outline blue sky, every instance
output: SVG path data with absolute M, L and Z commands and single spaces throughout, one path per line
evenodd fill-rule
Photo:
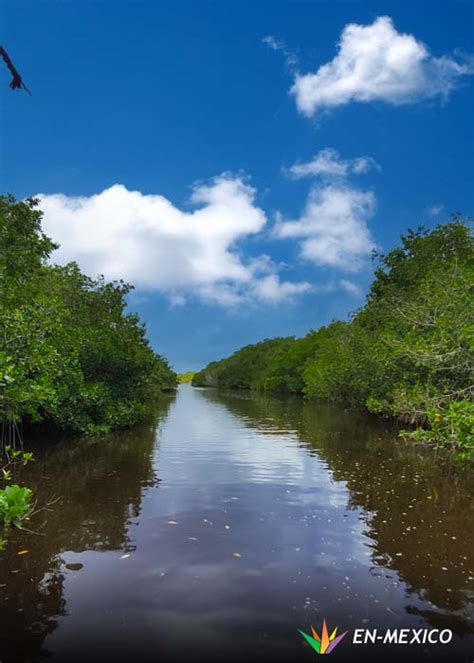
M 63 246 L 53 258 L 59 262 L 75 259 L 87 273 L 126 278 L 137 286 L 129 305 L 145 320 L 153 346 L 168 357 L 177 370 L 197 369 L 247 343 L 277 335 L 299 335 L 359 308 L 371 279 L 371 248 L 390 249 L 406 229 L 421 224 L 431 227 L 455 210 L 469 215 L 473 211 L 472 52 L 473 5 L 469 2 L 191 2 L 1 2 L 1 40 L 33 95 L 8 90 L 8 71 L 1 69 L 1 187 L 19 198 L 41 193 L 45 228 Z

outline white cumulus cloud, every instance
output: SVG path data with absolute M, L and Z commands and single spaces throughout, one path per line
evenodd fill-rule
M 275 302 L 309 290 L 310 283 L 291 283 L 280 280 L 277 266 L 266 256 L 246 259 L 239 250 L 238 241 L 262 232 L 267 220 L 265 214 L 255 203 L 255 190 L 240 177 L 221 175 L 208 184 L 194 186 L 191 200 L 194 209 L 182 211 L 162 195 L 146 195 L 118 184 L 90 197 L 67 196 L 62 194 L 39 195 L 44 216 L 43 225 L 45 232 L 59 242 L 60 247 L 53 255 L 53 261 L 63 264 L 75 260 L 88 275 L 103 274 L 108 279 L 123 279 L 143 288 L 159 291 L 168 296 L 173 305 L 181 305 L 190 296 L 229 307 L 252 299 Z
M 375 211 L 375 198 L 372 192 L 365 192 L 342 183 L 334 183 L 329 185 L 312 187 L 305 209 L 298 219 L 286 221 L 279 219 L 275 229 L 276 236 L 280 238 L 300 238 L 301 257 L 318 265 L 337 268 L 349 272 L 355 272 L 362 268 L 375 245 L 367 223 Z
M 389 16 L 381 16 L 369 25 L 349 24 L 344 27 L 338 45 L 338 51 L 333 60 L 321 66 L 315 73 L 297 74 L 290 92 L 295 96 L 298 109 L 307 116 L 311 116 L 319 110 L 337 107 L 353 101 L 362 102 L 381 101 L 395 105 L 416 103 L 421 100 L 438 96 L 447 97 L 462 76 L 474 73 L 473 58 L 457 59 L 446 56 L 434 57 L 423 43 L 410 34 L 398 33 Z
M 345 160 L 341 158 L 337 150 L 330 148 L 326 148 L 317 153 L 309 162 L 293 164 L 289 169 L 289 174 L 296 178 L 301 178 L 306 176 L 337 177 L 346 177 L 350 174 L 363 174 L 373 168 L 380 170 L 380 167 L 373 158 L 366 156 L 360 157 L 350 160 Z

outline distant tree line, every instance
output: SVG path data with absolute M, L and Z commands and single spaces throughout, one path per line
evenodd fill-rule
M 455 215 L 449 223 L 443 224 L 430 231 L 420 228 L 401 237 L 401 245 L 385 255 L 379 255 L 375 276 L 364 306 L 346 322 L 336 321 L 301 338 L 275 338 L 244 347 L 225 359 L 211 363 L 193 377 L 193 386 L 213 386 L 226 389 L 252 389 L 273 392 L 291 392 L 342 403 L 390 417 L 413 425 L 412 437 L 460 447 L 468 454 L 474 451 L 474 420 L 473 383 L 474 351 L 474 243 L 468 222 Z
M 20 202 L 9 196 L 0 196 L 0 420 L 4 422 L 21 421 L 37 424 L 43 423 L 87 433 L 105 432 L 113 428 L 132 424 L 153 411 L 155 401 L 163 391 L 176 389 L 177 377 L 164 358 L 153 351 L 147 339 L 144 326 L 135 314 L 127 312 L 126 298 L 132 287 L 122 281 L 109 283 L 100 277 L 94 279 L 82 273 L 76 263 L 59 266 L 50 263 L 51 252 L 58 246 L 41 230 L 42 213 L 35 198 Z
M 194 376 L 196 372 L 194 371 L 189 371 L 187 372 L 178 374 L 178 381 L 181 383 L 191 383 Z

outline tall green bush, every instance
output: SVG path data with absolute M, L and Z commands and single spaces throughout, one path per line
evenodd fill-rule
M 165 359 L 153 351 L 146 337 L 145 329 L 136 315 L 127 311 L 126 298 L 132 287 L 122 282 L 107 283 L 102 277 L 93 279 L 83 274 L 74 262 L 62 267 L 50 264 L 51 253 L 57 247 L 41 230 L 41 214 L 37 200 L 16 201 L 12 196 L 2 196 L 0 202 L 0 419 L 50 423 L 59 427 L 90 433 L 105 431 L 118 426 L 133 424 L 153 409 L 153 403 L 162 391 L 176 388 L 177 378 Z

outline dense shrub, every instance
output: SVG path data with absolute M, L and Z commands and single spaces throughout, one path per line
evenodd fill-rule
M 266 339 L 258 344 L 245 346 L 226 359 L 210 363 L 204 370 L 195 374 L 192 380 L 193 386 L 215 386 L 228 389 L 257 389 L 263 386 L 267 369 L 272 363 L 279 350 L 289 344 L 293 340 L 288 338 Z
M 108 283 L 101 277 L 93 279 L 83 274 L 75 263 L 60 267 L 49 264 L 50 254 L 57 247 L 41 230 L 41 212 L 35 199 L 18 202 L 11 196 L 1 196 L 0 202 L 0 419 L 11 421 L 49 422 L 61 428 L 73 429 L 88 433 L 106 431 L 113 427 L 132 424 L 152 410 L 154 401 L 162 391 L 175 388 L 177 380 L 165 359 L 154 352 L 147 341 L 145 329 L 136 315 L 126 312 L 126 297 L 132 287 L 122 282 Z

